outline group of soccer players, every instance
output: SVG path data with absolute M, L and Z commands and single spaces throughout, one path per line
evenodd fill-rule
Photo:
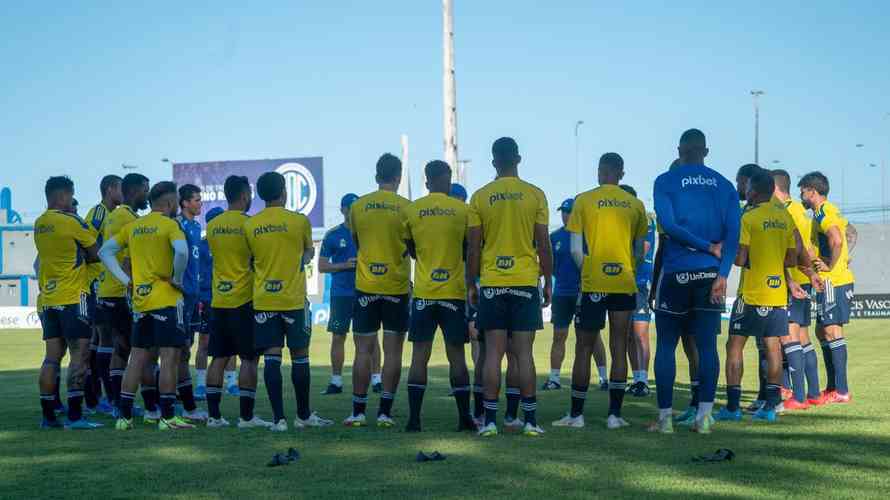
M 648 216 L 634 189 L 621 183 L 625 161 L 616 153 L 604 153 L 597 164 L 598 186 L 560 204 L 564 227 L 549 235 L 549 206 L 544 192 L 519 177 L 520 151 L 513 138 L 500 138 L 491 146 L 496 178 L 468 198 L 446 162 L 432 161 L 425 166 L 427 195 L 413 202 L 395 194 L 403 176 L 401 160 L 385 153 L 375 165 L 378 190 L 361 197 L 348 193 L 340 202 L 345 221 L 324 235 L 318 269 L 331 275 L 331 378 L 322 395 L 342 394 L 345 338 L 351 329 L 356 347 L 352 373 L 352 410 L 342 423 L 353 428 L 366 425 L 369 388 L 380 394 L 375 421 L 378 427 L 394 427 L 393 406 L 402 373 L 404 338 L 413 344 L 406 388 L 410 412 L 405 430 L 420 431 L 429 360 L 437 329 L 443 332 L 459 429 L 497 436 L 503 358 L 507 357 L 505 427 L 533 437 L 545 433 L 536 418 L 535 332 L 543 328 L 542 308 L 552 306 L 553 338 L 550 373 L 542 390 L 558 390 L 569 325 L 577 329 L 569 412 L 552 426 L 574 428 L 584 427 L 584 405 L 591 378 L 591 357 L 596 363 L 601 389 L 609 392 L 608 430 L 630 426 L 621 414 L 625 393 L 642 398 L 649 394 L 649 323 L 654 310 L 657 335 L 655 371 L 659 411 L 650 431 L 673 433 L 674 422 L 708 434 L 715 421 L 741 421 L 742 351 L 747 337 L 755 337 L 760 353 L 760 395 L 751 408 L 755 420 L 774 422 L 778 413 L 822 404 L 849 402 L 843 329 L 849 318 L 853 278 L 848 266 L 850 225 L 828 200 L 829 180 L 816 171 L 799 180 L 801 203 L 791 200 L 788 172 L 745 165 L 738 171 L 737 187 L 704 164 L 708 151 L 704 134 L 693 128 L 680 137 L 677 160 L 654 182 L 655 218 Z M 35 223 L 41 316 L 47 351 L 39 380 L 43 427 L 97 428 L 87 413 L 106 410 L 116 417 L 115 429 L 131 430 L 140 410 L 133 402 L 141 390 L 145 421 L 163 430 L 230 426 L 219 407 L 227 383 L 241 399 L 237 427 L 287 431 L 281 369 L 283 348 L 288 347 L 297 412 L 293 427 L 324 427 L 334 423 L 311 410 L 309 353 L 311 322 L 304 269 L 315 257 L 310 224 L 306 216 L 286 209 L 285 179 L 268 171 L 252 186 L 246 177 L 230 176 L 223 185 L 228 208 L 207 213 L 206 238 L 201 239 L 199 188 L 161 180 L 152 187 L 143 175 L 107 176 L 101 182 L 102 201 L 82 219 L 76 213 L 72 180 L 52 176 L 45 185 L 48 209 Z M 726 300 L 726 281 L 733 264 L 743 271 L 730 322 L 726 364 L 727 406 L 713 413 L 720 368 L 716 344 Z M 671 404 L 676 373 L 675 350 L 681 339 L 689 362 L 693 398 L 688 411 L 676 417 Z M 808 334 L 814 300 L 829 386 L 820 392 L 816 354 Z M 260 356 L 273 418 L 268 422 L 254 413 Z M 196 330 L 204 334 L 197 352 L 213 359 L 198 362 L 199 385 L 193 392 L 188 360 Z M 58 420 L 60 362 L 70 353 L 65 424 Z M 224 378 L 236 357 L 241 362 L 235 392 Z M 607 374 L 605 346 L 600 334 L 607 324 L 611 369 Z M 464 348 L 472 340 L 474 373 L 472 383 Z M 255 192 L 265 206 L 248 217 Z M 206 396 L 208 412 L 199 410 L 195 400 Z

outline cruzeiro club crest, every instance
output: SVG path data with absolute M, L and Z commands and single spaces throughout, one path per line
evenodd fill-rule
M 308 216 L 316 204 L 318 192 L 316 182 L 313 176 L 307 168 L 301 164 L 294 162 L 291 162 L 280 165 L 275 171 L 284 176 L 287 193 L 287 198 L 285 206 L 288 210 L 296 211 Z
M 489 299 L 489 300 L 493 298 L 495 294 L 495 292 L 493 288 L 483 288 L 482 290 L 484 298 Z
M 415 299 L 415 307 L 417 311 L 422 311 L 426 306 L 427 305 L 425 300 L 423 299 Z

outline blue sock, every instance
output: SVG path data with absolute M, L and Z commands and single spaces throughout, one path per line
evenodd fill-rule
M 530 424 L 533 426 L 537 426 L 536 417 L 537 403 L 535 395 L 530 397 L 525 397 L 521 398 L 521 406 L 524 413 L 524 417 L 526 424 Z
M 698 375 L 700 383 L 699 392 L 699 403 L 713 403 L 715 398 L 719 373 L 719 355 L 717 349 L 717 338 L 715 333 L 719 331 L 720 321 L 720 312 L 696 311 L 692 319 L 690 327 L 695 338 L 699 359 L 699 366 Z
M 486 399 L 484 400 L 485 418 L 485 425 L 496 424 L 497 413 L 498 409 L 498 400 L 496 399 L 492 400 Z
M 826 384 L 826 391 L 832 391 L 836 390 L 836 377 L 834 364 L 829 341 L 825 340 L 821 342 L 821 346 L 823 357 L 823 361 L 825 366 L 827 383 Z
M 838 393 L 844 395 L 848 394 L 847 369 L 847 346 L 845 338 L 841 337 L 830 343 L 831 356 L 835 374 L 835 385 Z
M 782 367 L 782 387 L 787 389 L 792 387 L 792 383 L 790 367 L 790 362 L 784 349 L 783 348 Z
M 163 419 L 168 420 L 173 419 L 175 415 L 174 407 L 176 400 L 176 393 L 161 393 L 159 399 L 161 410 L 161 415 Z
M 621 412 L 626 386 L 626 381 L 616 380 L 609 380 L 609 404 L 608 415 L 613 415 L 617 417 L 621 417 Z
M 700 383 L 699 379 L 692 379 L 690 382 L 690 400 L 689 407 L 693 408 L 697 408 L 699 403 Z
M 740 401 L 742 393 L 742 389 L 741 385 L 728 385 L 727 388 L 727 410 L 734 412 L 738 410 L 740 406 Z
M 309 356 L 292 359 L 291 380 L 294 387 L 297 406 L 297 415 L 300 419 L 305 420 L 309 418 L 311 414 L 310 401 L 311 374 L 310 370 Z
M 273 419 L 275 423 L 285 418 L 284 415 L 282 389 L 283 383 L 280 369 L 281 367 L 281 357 L 274 355 L 264 355 L 264 367 L 263 374 L 268 396 L 273 410 Z
M 676 376 L 676 349 L 681 335 L 683 319 L 664 313 L 656 313 L 656 320 L 657 342 L 654 363 L 654 368 L 656 380 L 656 387 L 657 401 L 659 409 L 668 409 L 672 407 L 673 389 Z
M 572 385 L 571 388 L 572 391 L 571 396 L 571 411 L 570 416 L 573 418 L 583 414 L 586 397 L 589 385 L 581 386 Z
M 391 417 L 393 402 L 394 404 L 394 394 L 386 391 L 382 391 L 380 398 L 380 405 L 378 411 L 378 416 L 383 415 Z
M 779 404 L 780 400 L 780 385 L 768 383 L 766 387 L 766 409 L 774 409 Z
M 510 420 L 516 419 L 518 415 L 518 411 L 521 398 L 519 387 L 507 387 L 505 391 L 507 405 L 505 415 L 505 419 Z
M 792 342 L 784 345 L 784 350 L 785 356 L 788 361 L 791 380 L 791 387 L 793 391 L 795 400 L 801 403 L 805 401 L 806 396 L 805 391 L 805 371 L 803 355 L 803 349 L 799 342 Z
M 811 399 L 815 399 L 819 398 L 821 389 L 819 378 L 818 357 L 815 351 L 815 347 L 811 344 L 807 344 L 802 347 L 803 351 L 805 371 L 807 386 L 807 397 Z

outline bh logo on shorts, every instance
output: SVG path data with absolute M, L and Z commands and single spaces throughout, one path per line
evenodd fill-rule
M 623 270 L 622 264 L 618 263 L 604 263 L 602 267 L 602 271 L 605 275 L 610 276 L 616 276 L 621 274 Z
M 782 278 L 777 275 L 772 275 L 767 277 L 766 283 L 768 288 L 775 289 L 780 288 L 782 282 Z
M 148 284 L 143 284 L 145 285 L 139 285 L 136 289 L 136 294 L 142 297 L 148 296 L 151 293 L 152 289 L 152 285 Z
M 284 176 L 287 193 L 287 197 L 285 208 L 294 211 L 307 215 L 312 211 L 316 204 L 318 193 L 317 185 L 313 176 L 307 168 L 301 164 L 294 162 L 291 162 L 280 165 L 275 171 Z
M 430 279 L 435 282 L 445 282 L 449 280 L 450 276 L 450 272 L 445 269 L 436 269 L 431 272 Z
M 388 270 L 388 265 L 381 263 L 372 263 L 369 265 L 369 269 L 372 274 L 376 276 L 382 276 L 386 274 Z
M 264 291 L 271 293 L 275 293 L 280 292 L 283 288 L 283 281 L 279 280 L 265 280 Z
M 234 286 L 232 282 L 228 281 L 220 281 L 217 286 L 217 291 L 224 293 L 228 292 L 232 290 Z
M 507 270 L 513 268 L 515 264 L 514 257 L 512 256 L 498 256 L 496 259 L 496 266 L 498 269 Z

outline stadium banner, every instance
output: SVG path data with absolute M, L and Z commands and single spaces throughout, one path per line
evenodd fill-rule
M 253 215 L 261 210 L 265 206 L 256 194 L 256 182 L 260 175 L 269 171 L 276 171 L 285 177 L 288 196 L 285 208 L 302 213 L 308 217 L 313 228 L 324 228 L 323 167 L 323 157 L 294 158 L 186 163 L 173 163 L 173 180 L 179 185 L 192 183 L 201 189 L 204 213 L 216 207 L 226 208 L 224 185 L 226 178 L 232 175 L 246 176 L 251 184 L 253 200 L 249 214 Z
M 41 328 L 41 323 L 35 307 L 0 307 L 0 329 L 37 329 Z
M 854 296 L 852 301 L 850 319 L 879 319 L 890 318 L 890 294 L 859 294 Z

